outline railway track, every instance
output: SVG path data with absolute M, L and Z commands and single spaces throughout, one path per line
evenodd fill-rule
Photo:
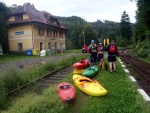
M 70 74 L 73 70 L 72 66 L 67 66 L 69 65 L 65 66 L 48 74 L 33 81 L 27 84 L 25 84 L 25 85 L 18 88 L 10 92 L 6 95 L 7 97 L 11 96 L 15 94 L 22 93 L 23 91 L 23 93 L 27 91 L 25 90 L 31 89 L 29 90 L 34 90 L 36 93 L 41 94 L 44 89 L 50 86 L 54 85 L 58 83 L 64 78 L 65 78 L 67 74 Z
M 139 59 L 134 56 L 131 55 L 126 52 L 126 51 L 125 49 L 122 53 L 122 54 L 124 61 L 131 65 L 136 72 L 138 72 L 138 76 L 136 76 L 136 78 L 140 86 L 144 89 L 146 93 L 150 96 L 150 64 L 147 63 L 142 61 L 142 60 Z

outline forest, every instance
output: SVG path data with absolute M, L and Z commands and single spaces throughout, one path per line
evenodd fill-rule
M 148 0 L 131 0 L 129 1 L 136 2 L 137 6 L 136 17 L 136 23 L 131 23 L 130 20 L 130 16 L 126 11 L 122 11 L 122 15 L 120 15 L 120 22 L 114 22 L 110 20 L 103 20 L 97 19 L 97 21 L 93 22 L 88 22 L 80 17 L 76 16 L 66 17 L 55 16 L 68 30 L 66 34 L 66 48 L 69 49 L 81 49 L 84 44 L 84 38 L 85 40 L 85 44 L 89 46 L 91 39 L 92 39 L 96 41 L 96 43 L 103 42 L 104 39 L 116 40 L 117 46 L 122 47 L 128 47 L 133 48 L 133 52 L 137 54 L 139 56 L 143 58 L 147 58 L 146 57 L 150 58 L 150 1 Z M 7 7 L 5 3 L 1 2 L 0 3 L 0 45 L 2 45 L 3 50 L 5 53 L 9 52 L 8 48 L 7 23 L 7 17 L 10 11 L 14 10 L 14 7 L 18 7 L 15 4 L 10 7 Z

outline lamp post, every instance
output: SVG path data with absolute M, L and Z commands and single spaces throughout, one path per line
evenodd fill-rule
M 85 33 L 83 32 L 84 44 L 85 46 Z
M 98 39 L 99 43 L 102 43 L 102 36 L 101 38 L 100 34 L 98 34 Z

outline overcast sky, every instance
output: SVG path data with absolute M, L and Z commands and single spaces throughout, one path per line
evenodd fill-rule
M 136 6 L 136 2 L 128 0 L 0 0 L 1 1 L 2 1 L 8 6 L 12 5 L 13 4 L 22 5 L 27 2 L 33 3 L 36 9 L 42 11 L 40 10 L 46 11 L 52 14 L 52 15 L 61 16 L 66 16 L 64 17 L 73 16 L 78 16 L 84 19 L 89 22 L 92 22 L 98 20 L 96 19 L 105 20 L 109 20 L 117 22 L 120 22 L 121 16 L 124 10 L 126 11 L 130 18 L 130 20 L 133 24 L 135 21 L 135 12 L 137 8 Z

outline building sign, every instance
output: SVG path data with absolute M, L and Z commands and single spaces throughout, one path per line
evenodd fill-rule
M 51 37 L 50 40 L 55 40 L 55 37 Z
M 24 34 L 24 31 L 18 31 L 20 32 L 15 32 L 15 35 L 20 35 Z

